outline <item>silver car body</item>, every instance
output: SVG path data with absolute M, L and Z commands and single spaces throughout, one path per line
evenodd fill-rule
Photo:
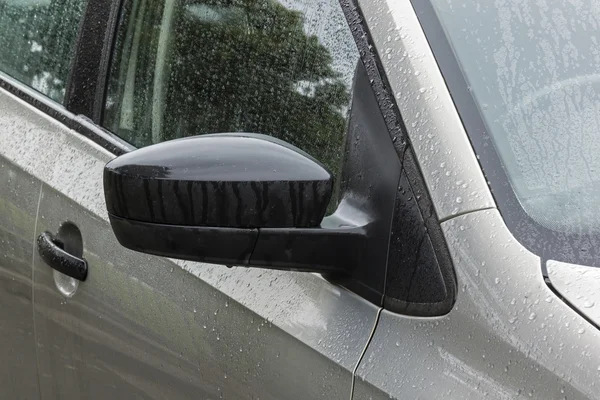
M 133 395 L 151 398 L 210 398 L 246 396 L 250 398 L 349 398 L 354 371 L 374 327 L 378 309 L 352 293 L 331 284 L 318 275 L 255 270 L 178 262 L 138 254 L 121 247 L 113 236 L 105 209 L 101 177 L 103 167 L 112 157 L 107 151 L 2 90 L 0 101 L 3 112 L 0 146 L 5 167 L 23 176 L 18 180 L 28 183 L 29 191 L 18 193 L 38 204 L 33 206 L 2 194 L 24 216 L 36 210 L 38 217 L 19 220 L 14 229 L 56 230 L 65 220 L 74 223 L 81 229 L 85 248 L 84 255 L 96 272 L 68 298 L 57 289 L 53 272 L 37 255 L 33 258 L 34 290 L 22 289 L 30 299 L 35 298 L 34 316 L 41 398 L 129 398 Z M 11 248 L 9 254 L 30 260 L 35 237 L 24 232 L 30 244 Z M 13 261 L 5 268 L 14 274 L 26 274 L 20 281 L 31 279 L 31 267 Z M 19 379 L 12 382 L 17 397 L 28 397 L 21 390 L 33 390 Z M 21 310 L 23 323 L 29 322 L 28 307 Z M 34 363 L 25 363 L 24 368 L 34 374 Z M 2 293 L 14 302 L 17 294 Z M 32 339 L 25 350 L 36 350 Z M 7 375 L 14 368 L 6 362 Z M 34 334 L 31 325 L 25 333 Z M 15 351 L 16 345 L 5 350 Z
M 540 258 L 523 247 L 511 234 L 499 213 L 442 76 L 409 0 L 360 0 L 360 4 L 407 129 L 452 256 L 459 287 L 456 303 L 448 315 L 422 319 L 390 313 L 315 274 L 224 267 L 172 260 L 135 253 L 120 246 L 111 231 L 104 203 L 101 169 L 114 156 L 104 148 L 7 91 L 0 88 L 0 256 L 0 289 L 2 328 L 0 379 L 3 397 L 16 398 L 154 398 L 367 399 L 371 398 L 428 399 L 600 398 L 600 332 L 550 290 L 543 278 Z M 85 257 L 95 272 L 81 285 L 54 272 L 41 261 L 34 246 L 36 236 L 46 230 L 55 231 L 67 220 L 81 228 Z M 55 109 L 61 107 L 3 75 L 2 79 Z M 568 297 L 569 284 L 548 268 L 559 292 Z

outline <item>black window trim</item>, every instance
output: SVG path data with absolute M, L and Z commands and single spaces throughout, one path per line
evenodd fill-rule
M 75 114 L 85 115 L 95 123 L 100 124 L 108 76 L 109 64 L 114 44 L 114 37 L 117 27 L 118 16 L 122 0 L 88 0 L 79 31 L 74 55 L 68 80 L 64 104 L 67 109 Z
M 456 301 L 457 281 L 450 253 L 435 209 L 421 171 L 416 160 L 403 118 L 382 65 L 378 49 L 373 41 L 363 13 L 357 0 L 339 0 L 360 54 L 360 58 L 365 68 L 379 107 L 401 164 L 402 173 L 408 177 L 409 190 L 417 200 L 417 211 L 421 216 L 427 233 L 433 245 L 433 256 L 436 260 L 443 278 L 446 292 L 444 300 L 420 303 L 395 298 L 388 293 L 388 280 L 397 269 L 403 267 L 394 262 L 394 254 L 400 251 L 400 244 L 394 242 L 395 230 L 401 230 L 405 222 L 398 213 L 394 212 L 388 252 L 388 264 L 386 270 L 386 279 L 382 306 L 386 310 L 406 315 L 429 317 L 443 315 L 451 311 Z M 422 261 L 418 268 L 423 268 Z
M 522 207 L 512 187 L 485 123 L 475 101 L 441 24 L 437 17 L 430 0 L 410 0 L 428 41 L 462 122 L 465 128 L 499 210 L 507 226 L 518 241 L 530 251 L 542 258 L 542 272 L 547 279 L 546 261 L 553 260 L 589 266 L 600 267 L 600 236 L 588 234 L 569 234 L 553 231 L 537 223 Z M 579 249 L 578 254 L 573 254 L 574 249 Z

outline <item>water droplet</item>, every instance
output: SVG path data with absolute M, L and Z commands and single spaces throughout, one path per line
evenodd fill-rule
M 500 282 L 500 280 L 497 276 L 494 281 L 496 283 L 494 284 L 499 284 Z
M 400 345 L 401 344 L 397 341 L 396 340 L 395 344 L 398 348 Z
M 194 306 L 193 311 L 193 313 L 197 313 L 197 310 Z
M 529 320 L 534 320 L 537 316 L 535 312 L 532 312 L 529 316 Z
M 462 197 L 457 197 L 456 200 L 456 202 L 460 204 L 460 203 L 464 202 L 463 201 Z
M 592 301 L 586 301 L 583 303 L 583 307 L 586 308 L 591 308 L 596 304 Z

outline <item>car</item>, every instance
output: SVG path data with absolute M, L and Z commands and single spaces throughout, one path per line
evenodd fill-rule
M 0 0 L 0 397 L 14 399 L 482 399 L 600 399 L 600 193 L 598 6 L 589 1 L 365 0 Z

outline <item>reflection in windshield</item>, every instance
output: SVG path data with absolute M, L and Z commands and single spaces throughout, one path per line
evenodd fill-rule
M 560 0 L 533 2 L 515 0 L 489 1 L 467 0 L 431 0 L 452 45 L 471 90 L 483 116 L 517 195 L 524 208 L 537 222 L 550 229 L 567 232 L 600 232 L 600 215 L 596 207 L 600 202 L 600 77 L 600 52 L 599 41 L 600 5 L 592 1 L 567 2 Z

